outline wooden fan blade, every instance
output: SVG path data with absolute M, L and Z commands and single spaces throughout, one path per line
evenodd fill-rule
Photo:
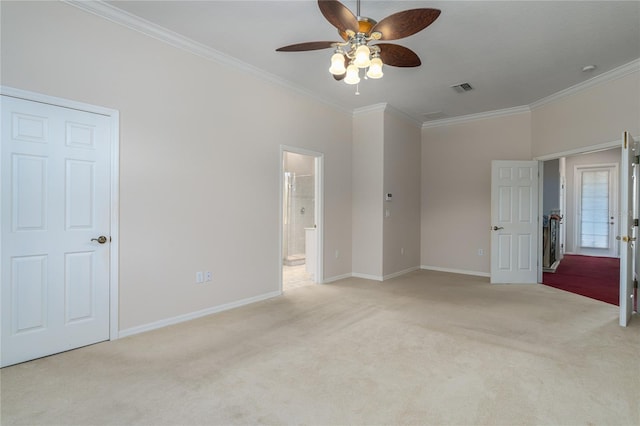
M 382 34 L 381 40 L 395 40 L 410 36 L 424 29 L 437 19 L 441 12 L 437 9 L 421 8 L 423 9 L 415 9 L 407 10 L 393 14 L 385 18 L 375 25 L 371 32 L 378 32 Z
M 345 6 L 337 0 L 318 0 L 318 5 L 321 12 L 328 21 L 341 32 L 345 32 L 349 30 L 357 33 L 359 26 L 358 21 L 354 14 Z
M 386 65 L 398 67 L 417 67 L 421 65 L 421 61 L 417 54 L 410 49 L 400 45 L 385 43 L 380 43 L 375 45 L 380 48 L 380 56 L 384 64 Z
M 314 42 L 307 42 L 290 45 L 278 48 L 276 51 L 285 52 L 294 52 L 305 51 L 318 50 L 333 47 L 336 42 L 330 41 L 318 41 Z

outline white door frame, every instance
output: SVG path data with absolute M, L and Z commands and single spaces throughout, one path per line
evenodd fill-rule
M 539 170 L 543 170 L 542 162 L 549 160 L 559 159 L 565 157 L 594 152 L 620 147 L 620 140 L 616 139 L 609 142 L 571 150 L 536 157 L 533 159 L 539 161 Z M 538 282 L 542 283 L 543 279 L 542 258 L 542 238 L 540 235 L 538 241 Z M 540 173 L 539 182 L 539 220 L 542 221 L 543 211 L 543 187 L 544 183 L 543 178 L 543 173 Z M 562 212 L 566 215 L 566 210 Z
M 635 167 L 635 154 L 639 151 L 638 143 L 626 130 L 622 136 L 621 175 L 620 183 L 622 198 L 620 208 L 619 223 L 620 234 L 615 238 L 620 240 L 621 247 L 620 254 L 620 289 L 619 306 L 620 310 L 619 325 L 625 327 L 629 325 L 634 311 L 634 298 L 636 294 L 633 282 L 636 277 L 637 265 L 635 261 L 638 249 L 636 240 L 638 236 L 638 228 L 632 223 L 637 211 L 636 189 L 634 188 L 638 174 L 637 167 Z
M 109 280 L 110 298 L 109 302 L 110 306 L 109 339 L 114 340 L 119 337 L 119 307 L 118 303 L 119 297 L 119 262 L 119 144 L 119 111 L 66 99 L 4 86 L 0 86 L 0 94 L 16 98 L 98 114 L 109 117 L 111 142 L 110 163 L 110 212 L 111 242 L 109 246 L 110 263 Z
M 608 169 L 612 171 L 609 186 L 609 214 L 615 218 L 613 229 L 610 230 L 609 241 L 610 248 L 607 253 L 612 257 L 619 257 L 619 245 L 616 244 L 615 235 L 618 235 L 619 217 L 619 185 L 618 181 L 620 176 L 618 165 L 614 163 L 605 163 L 601 164 L 580 164 L 574 166 L 574 217 L 570 219 L 575 220 L 574 233 L 574 252 L 586 255 L 597 255 L 599 249 L 591 250 L 582 248 L 580 243 L 582 230 L 581 222 L 580 218 L 582 203 L 581 197 L 582 193 L 581 185 L 582 181 L 582 171 L 590 169 Z
M 324 207 L 324 155 L 323 153 L 297 147 L 285 145 L 280 145 L 278 161 L 279 161 L 279 171 L 278 175 L 279 183 L 279 228 L 278 265 L 279 289 L 282 294 L 283 273 L 282 272 L 283 234 L 284 226 L 283 221 L 284 171 L 283 157 L 285 152 L 287 152 L 315 157 L 315 219 L 317 227 L 316 234 L 316 275 L 315 279 L 316 283 L 324 283 L 324 265 L 323 258 L 324 236 L 323 215 Z
M 537 221 L 538 225 L 537 242 L 537 273 L 536 275 L 538 284 L 543 282 L 543 273 L 544 255 L 543 251 L 544 243 L 543 241 L 544 233 L 541 228 L 541 224 L 543 223 L 544 207 L 544 199 L 543 195 L 544 183 L 544 162 L 538 159 L 533 159 L 538 161 L 538 217 Z
M 560 199 L 559 203 L 561 211 L 565 215 L 567 210 L 566 195 L 567 190 L 566 185 L 567 180 L 566 177 L 566 157 L 559 158 L 560 172 L 560 182 L 561 186 L 560 191 Z M 562 260 L 566 249 L 566 234 L 567 226 L 566 221 L 564 223 L 560 223 L 559 232 L 559 245 L 560 249 L 558 254 L 557 252 L 557 259 Z

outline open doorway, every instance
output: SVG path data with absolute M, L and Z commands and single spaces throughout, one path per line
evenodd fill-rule
M 319 216 L 321 199 L 320 195 L 320 165 L 321 155 L 292 148 L 282 148 L 282 215 L 281 219 L 282 243 L 281 259 L 282 277 L 282 290 L 287 291 L 319 282 L 319 249 L 321 241 L 320 235 Z
M 618 304 L 620 263 L 619 258 L 619 243 L 615 238 L 618 233 L 618 220 L 620 216 L 618 191 L 618 178 L 621 155 L 621 148 L 617 147 L 593 152 L 576 154 L 545 161 L 543 179 L 543 284 L 613 304 Z

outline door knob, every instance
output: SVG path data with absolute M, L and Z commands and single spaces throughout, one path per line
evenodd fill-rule
M 107 242 L 107 237 L 105 236 L 100 236 L 97 238 L 92 238 L 91 241 L 96 241 L 100 244 L 103 244 Z
M 503 227 L 493 226 L 491 229 L 495 231 L 504 229 Z

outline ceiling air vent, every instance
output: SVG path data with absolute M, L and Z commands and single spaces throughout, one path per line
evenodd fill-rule
M 460 93 L 467 92 L 473 90 L 473 87 L 468 83 L 462 83 L 457 85 L 451 86 L 456 92 Z

